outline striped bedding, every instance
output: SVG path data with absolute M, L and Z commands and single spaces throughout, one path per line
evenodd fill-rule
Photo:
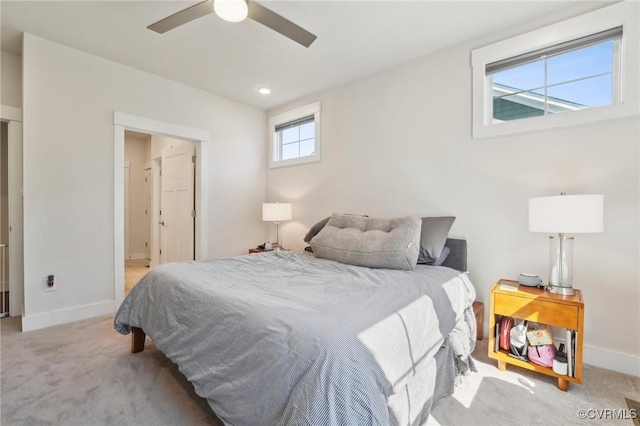
M 142 328 L 162 352 L 175 363 L 201 396 L 207 399 L 217 416 L 227 425 L 381 425 L 422 422 L 424 414 L 414 406 L 411 413 L 405 404 L 389 404 L 390 399 L 404 392 L 420 372 L 432 368 L 433 358 L 453 328 L 474 315 L 466 315 L 476 295 L 467 275 L 449 268 L 419 265 L 414 271 L 371 269 L 316 258 L 309 253 L 281 251 L 256 254 L 225 259 L 167 264 L 154 268 L 131 291 L 116 314 L 114 328 L 127 335 L 133 326 Z

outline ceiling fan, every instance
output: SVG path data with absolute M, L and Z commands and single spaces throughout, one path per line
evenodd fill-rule
M 267 8 L 251 0 L 205 0 L 148 26 L 147 28 L 161 34 L 199 18 L 215 12 L 220 18 L 232 22 L 240 22 L 247 17 L 266 26 L 271 29 L 308 48 L 314 42 L 317 37 L 313 34 Z

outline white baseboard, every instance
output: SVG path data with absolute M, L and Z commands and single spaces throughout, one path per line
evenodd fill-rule
M 583 363 L 611 370 L 630 375 L 640 377 L 640 357 L 622 353 L 587 345 L 584 344 Z
M 127 260 L 133 260 L 146 259 L 146 254 L 144 253 L 133 253 L 131 254 L 130 254 Z
M 26 316 L 22 316 L 22 331 L 25 332 L 85 319 L 103 315 L 112 314 L 115 312 L 115 302 L 112 300 L 93 304 L 85 305 L 61 310 Z

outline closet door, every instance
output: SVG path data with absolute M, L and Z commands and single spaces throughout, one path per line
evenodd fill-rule
M 194 178 L 193 155 L 194 151 L 192 144 L 162 150 L 162 165 L 161 186 L 162 186 L 160 223 L 161 227 L 161 253 L 160 257 L 161 263 L 173 262 L 194 259 L 194 219 L 193 215 L 194 209 Z

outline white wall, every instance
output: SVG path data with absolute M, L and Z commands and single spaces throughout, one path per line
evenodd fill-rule
M 0 51 L 0 104 L 21 108 L 22 106 L 22 68 L 21 57 L 12 53 L 4 51 Z
M 265 139 L 266 118 L 263 111 L 30 35 L 25 33 L 23 50 L 24 66 L 24 124 L 25 319 L 39 326 L 93 315 L 114 300 L 113 193 L 114 136 L 113 110 L 209 131 L 212 139 L 209 147 L 210 179 L 208 248 L 211 257 L 241 254 L 255 244 L 256 237 L 265 235 L 260 213 L 265 189 L 266 144 Z M 58 291 L 44 292 L 47 274 L 56 274 Z
M 128 228 L 129 238 L 129 258 L 141 259 L 145 257 L 145 242 L 147 242 L 148 216 L 145 213 L 147 199 L 145 179 L 145 166 L 151 159 L 148 153 L 151 142 L 151 136 L 145 139 L 137 137 L 132 137 L 125 132 L 125 161 L 130 161 L 129 178 L 129 201 L 128 206 L 129 224 Z
M 471 138 L 471 77 L 470 54 L 473 49 L 576 14 L 575 9 L 566 9 L 545 21 L 531 22 L 461 44 L 390 69 L 272 110 L 270 116 L 313 101 L 322 101 L 322 160 L 317 163 L 267 170 L 267 201 L 293 202 L 295 221 L 282 224 L 282 229 L 288 247 L 301 248 L 303 235 L 312 224 L 336 211 L 380 216 L 413 215 L 453 215 L 457 217 L 450 235 L 468 239 L 470 273 L 481 300 L 488 306 L 490 289 L 499 278 L 516 279 L 519 272 L 529 271 L 548 277 L 548 236 L 528 231 L 528 198 L 559 194 L 605 194 L 605 233 L 576 235 L 574 249 L 574 286 L 583 290 L 586 303 L 585 336 L 585 361 L 640 375 L 640 355 L 639 190 L 639 118 L 478 141 Z

